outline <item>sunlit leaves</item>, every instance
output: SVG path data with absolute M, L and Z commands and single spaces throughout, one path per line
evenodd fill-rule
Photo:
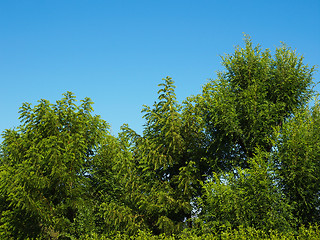
M 320 111 L 319 102 L 316 102 L 312 109 L 307 108 L 303 109 L 287 122 L 279 133 L 276 144 L 277 150 L 274 157 L 278 167 L 281 178 L 280 185 L 293 207 L 295 215 L 301 223 L 309 223 L 318 222 L 320 219 L 320 213 L 319 209 L 320 201 L 319 199 L 320 195 L 320 124 Z
M 68 226 L 76 219 L 77 204 L 81 204 L 82 192 L 85 185 L 83 174 L 88 171 L 84 168 L 91 159 L 93 152 L 106 136 L 108 125 L 97 116 L 91 116 L 91 99 L 85 99 L 80 106 L 77 106 L 75 97 L 71 92 L 67 92 L 62 99 L 53 104 L 46 100 L 40 100 L 38 105 L 32 108 L 30 104 L 24 103 L 20 110 L 22 125 L 16 130 L 6 130 L 3 134 L 4 140 L 2 146 L 3 155 L 0 170 L 0 184 L 2 195 L 8 204 L 3 206 L 9 210 L 14 209 L 11 215 L 15 217 L 22 213 L 40 222 L 34 223 L 42 231 L 51 230 L 58 233 L 68 232 Z M 16 234 L 34 235 L 38 233 L 26 228 L 20 228 L 14 225 Z M 12 222 L 8 218 L 6 221 Z
M 227 55 L 222 58 L 222 64 L 226 70 L 218 73 L 218 80 L 211 80 L 204 86 L 203 93 L 199 99 L 199 106 L 202 110 L 202 114 L 206 122 L 206 126 L 207 132 L 214 141 L 211 150 L 221 160 L 220 164 L 223 168 L 235 164 L 245 167 L 247 164 L 245 159 L 253 156 L 254 150 L 257 146 L 261 147 L 265 150 L 270 152 L 272 147 L 270 140 L 273 131 L 273 127 L 282 126 L 283 122 L 289 117 L 293 115 L 295 111 L 308 102 L 311 97 L 313 84 L 312 79 L 314 68 L 303 64 L 303 58 L 288 47 L 284 45 L 277 49 L 273 57 L 268 49 L 263 51 L 259 45 L 254 47 L 249 37 L 245 37 L 245 48 L 237 47 L 232 55 Z M 222 159 L 229 159 L 235 161 L 228 164 Z
M 268 231 L 272 229 L 276 229 L 280 231 L 286 231 L 290 230 L 293 223 L 293 218 L 291 214 L 291 208 L 287 201 L 276 184 L 278 184 L 274 166 L 270 159 L 269 153 L 265 153 L 258 149 L 256 154 L 249 162 L 249 169 L 244 170 L 239 167 L 232 172 L 226 173 L 219 175 L 216 174 L 213 179 L 208 182 L 204 185 L 204 197 L 200 201 L 203 213 L 203 221 L 209 224 L 206 225 L 218 229 L 222 225 L 230 226 L 232 228 L 238 228 L 239 226 L 252 227 Z

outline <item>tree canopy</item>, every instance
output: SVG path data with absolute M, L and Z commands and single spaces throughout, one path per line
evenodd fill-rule
M 93 113 L 92 101 L 87 97 L 78 104 L 72 92 L 65 93 L 62 99 L 53 104 L 43 98 L 35 107 L 25 102 L 20 109 L 21 124 L 18 128 L 5 130 L 2 134 L 3 141 L 0 146 L 0 235 L 2 239 L 115 239 L 135 238 L 139 239 L 208 238 L 213 239 L 225 236 L 263 238 L 270 237 L 311 236 L 319 233 L 318 226 L 320 218 L 320 109 L 318 101 L 310 102 L 315 96 L 313 77 L 316 68 L 305 65 L 303 57 L 283 43 L 273 55 L 269 49 L 263 50 L 259 45 L 254 46 L 250 38 L 245 36 L 244 47 L 236 47 L 235 53 L 221 57 L 224 70 L 217 73 L 217 79 L 208 81 L 199 95 L 191 96 L 179 103 L 176 98 L 174 81 L 169 77 L 164 78 L 159 85 L 158 97 L 152 106 L 143 106 L 144 129 L 141 135 L 124 123 L 118 136 L 110 135 L 108 123 Z

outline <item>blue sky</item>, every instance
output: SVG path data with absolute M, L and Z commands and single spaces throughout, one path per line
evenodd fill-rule
M 76 95 L 78 100 L 89 97 L 94 101 L 95 114 L 98 114 L 111 125 L 113 134 L 118 132 L 121 125 L 126 123 L 140 134 L 144 121 L 140 112 L 143 104 L 152 105 L 157 97 L 157 86 L 165 76 L 170 76 L 175 80 L 177 98 L 180 102 L 190 95 L 200 93 L 202 87 L 208 80 L 216 77 L 216 71 L 222 70 L 220 55 L 233 52 L 235 45 L 243 45 L 243 33 L 249 34 L 255 44 L 259 43 L 264 48 L 275 49 L 282 41 L 302 54 L 309 65 L 320 65 L 320 0 L 295 1 L 291 0 L 251 1 L 179 0 L 150 0 L 146 1 L 134 0 L 86 0 L 32 0 L 28 1 L 0 0 L 0 77 L 1 85 L 0 104 L 1 110 L 0 131 L 19 126 L 19 109 L 24 101 L 35 105 L 39 99 L 47 99 L 54 102 L 62 97 L 62 92 L 71 91 Z M 314 80 L 319 82 L 319 72 Z

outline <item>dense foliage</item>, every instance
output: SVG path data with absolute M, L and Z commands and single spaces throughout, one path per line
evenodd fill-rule
M 143 133 L 139 135 L 127 125 L 123 125 L 118 136 L 111 136 L 108 124 L 93 112 L 91 99 L 86 98 L 77 106 L 75 96 L 69 92 L 54 104 L 42 99 L 35 107 L 25 102 L 20 109 L 21 126 L 2 132 L 3 141 L 0 146 L 0 239 L 7 239 L 268 239 L 313 239 L 320 234 L 318 227 L 320 219 L 320 106 L 317 100 L 310 103 L 316 95 L 313 91 L 313 74 L 315 69 L 304 64 L 303 57 L 285 45 L 277 48 L 274 55 L 258 46 L 253 46 L 250 38 L 246 36 L 244 49 L 238 46 L 233 54 L 222 57 L 223 72 L 219 72 L 217 80 L 209 80 L 201 94 L 189 97 L 180 104 L 176 99 L 174 81 L 168 76 L 159 86 L 157 101 L 151 106 L 144 106 L 143 110 L 145 122 Z

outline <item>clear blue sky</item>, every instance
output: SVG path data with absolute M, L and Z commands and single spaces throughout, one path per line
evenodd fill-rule
M 253 1 L 179 0 L 93 0 L 89 1 L 75 0 L 0 0 L 0 79 L 1 83 L 0 106 L 0 131 L 18 126 L 19 109 L 24 101 L 37 105 L 37 100 L 43 98 L 54 102 L 62 97 L 62 92 L 73 91 L 79 100 L 89 96 L 94 102 L 95 113 L 111 124 L 113 133 L 117 133 L 124 122 L 140 133 L 144 122 L 140 113 L 143 104 L 152 105 L 157 96 L 157 85 L 165 76 L 171 76 L 175 81 L 178 100 L 182 101 L 188 96 L 199 93 L 208 79 L 216 77 L 216 71 L 221 69 L 219 56 L 234 51 L 234 46 L 243 44 L 243 33 L 249 34 L 254 42 L 272 50 L 282 41 L 302 54 L 309 65 L 320 65 L 320 0 L 289 0 Z M 319 81 L 319 72 L 314 80 Z

